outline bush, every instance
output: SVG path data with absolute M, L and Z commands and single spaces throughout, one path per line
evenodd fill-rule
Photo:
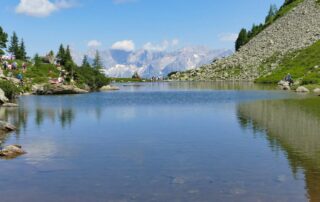
M 1 81 L 0 82 L 0 88 L 5 92 L 5 96 L 9 99 L 14 99 L 20 92 L 19 88 L 12 82 L 10 81 L 3 80 Z
M 96 69 L 89 67 L 80 67 L 75 69 L 75 81 L 80 85 L 88 85 L 92 90 L 96 90 L 110 83 L 110 79 L 108 78 L 102 73 L 97 69 Z

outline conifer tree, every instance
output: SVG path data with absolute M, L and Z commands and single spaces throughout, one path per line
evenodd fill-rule
M 241 28 L 241 30 L 238 37 L 236 41 L 235 48 L 237 52 L 240 48 L 242 46 L 248 42 L 248 34 L 247 30 L 243 28 L 242 30 Z
M 63 44 L 61 44 L 59 48 L 59 50 L 56 56 L 56 57 L 58 61 L 61 65 L 64 65 L 65 51 Z
M 20 42 L 19 49 L 17 57 L 16 55 L 17 59 L 26 60 L 27 56 L 27 54 L 25 48 L 24 40 L 22 38 L 21 40 L 21 44 Z
M 81 68 L 82 67 L 91 67 L 89 62 L 88 61 L 88 56 L 86 55 L 84 55 L 82 62 Z
M 100 55 L 99 51 L 96 51 L 95 57 L 93 63 L 93 67 L 96 69 L 102 69 L 103 65 L 102 64 Z
M 11 54 L 15 55 L 16 57 L 19 56 L 19 40 L 16 33 L 14 32 L 11 38 L 10 43 L 8 50 Z
M 8 37 L 7 32 L 6 34 L 0 25 L 0 56 L 4 54 L 4 51 L 1 49 L 5 49 L 7 47 L 6 44 L 8 41 Z

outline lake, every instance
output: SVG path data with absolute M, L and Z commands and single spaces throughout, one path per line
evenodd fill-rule
M 223 201 L 291 201 L 320 201 L 320 118 L 319 99 L 276 90 L 267 86 L 257 86 L 251 83 L 199 82 L 197 83 L 170 83 L 118 84 L 122 91 L 94 93 L 83 95 L 57 96 L 26 96 L 18 98 L 19 108 L 0 108 L 0 118 L 20 127 L 17 132 L 0 136 L 3 145 L 20 144 L 28 153 L 13 160 L 0 160 L 0 202 L 74 202 L 95 201 L 99 202 L 154 201 L 200 202 Z

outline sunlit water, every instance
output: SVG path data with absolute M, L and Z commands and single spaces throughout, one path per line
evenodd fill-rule
M 0 202 L 45 202 L 132 201 L 179 201 L 183 202 L 198 201 L 320 201 L 320 112 L 316 110 L 319 100 L 307 99 L 293 94 L 248 84 L 214 83 L 161 83 L 159 84 L 120 84 L 121 91 L 68 96 L 28 96 L 19 98 L 19 109 L 10 109 L 0 108 L 0 117 L 20 127 L 18 132 L 0 136 L 3 145 L 20 144 L 29 153 L 16 159 L 10 160 L 0 160 Z M 304 106 L 305 100 L 311 103 Z

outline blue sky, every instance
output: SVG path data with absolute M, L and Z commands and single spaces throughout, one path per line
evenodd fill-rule
M 16 31 L 19 36 L 24 38 L 30 55 L 36 52 L 44 53 L 51 49 L 56 50 L 60 43 L 69 44 L 75 49 L 84 51 L 90 46 L 106 49 L 115 46 L 131 49 L 146 47 L 157 49 L 170 49 L 193 45 L 200 45 L 212 48 L 226 48 L 233 49 L 234 45 L 233 40 L 236 33 L 243 27 L 249 28 L 254 23 L 262 22 L 271 4 L 281 5 L 284 0 L 164 0 L 0 0 L 1 4 L 0 11 L 0 25 L 9 33 Z

